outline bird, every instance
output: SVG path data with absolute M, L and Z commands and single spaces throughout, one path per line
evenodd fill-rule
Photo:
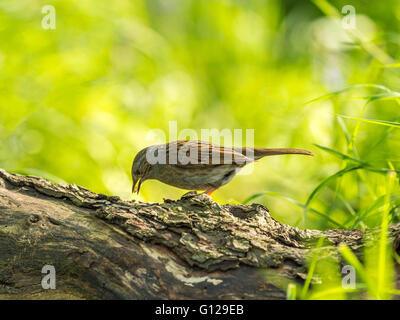
M 236 174 L 247 164 L 260 159 L 266 156 L 290 154 L 297 154 L 314 156 L 312 152 L 302 149 L 280 148 L 226 147 L 204 141 L 196 140 L 179 140 L 163 144 L 153 145 L 145 148 L 138 152 L 133 161 L 131 172 L 133 184 L 132 189 L 132 193 L 137 192 L 138 195 L 142 184 L 146 180 L 154 179 L 172 186 L 193 191 L 203 191 L 210 196 L 217 189 L 231 181 Z

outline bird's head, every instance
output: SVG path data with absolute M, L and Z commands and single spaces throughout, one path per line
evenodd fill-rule
M 131 172 L 133 183 L 132 189 L 132 193 L 137 192 L 137 194 L 139 194 L 140 188 L 142 183 L 149 178 L 149 173 L 151 169 L 151 165 L 150 164 L 147 160 L 146 158 L 146 154 L 147 148 L 142 150 L 135 156 L 132 166 Z

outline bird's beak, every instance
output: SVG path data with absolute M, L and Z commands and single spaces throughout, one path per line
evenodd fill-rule
M 135 193 L 139 194 L 140 188 L 143 181 L 141 178 L 138 178 L 137 180 L 133 182 L 132 193 L 133 193 L 137 192 Z

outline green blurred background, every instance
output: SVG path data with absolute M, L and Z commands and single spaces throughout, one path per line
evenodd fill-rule
M 258 161 L 252 174 L 238 176 L 230 183 L 213 194 L 214 199 L 221 203 L 242 203 L 252 195 L 265 192 L 274 192 L 303 203 L 321 181 L 343 168 L 343 161 L 313 145 L 319 144 L 347 154 L 350 150 L 344 127 L 351 133 L 357 121 L 348 119 L 338 122 L 338 114 L 358 117 L 366 98 L 380 92 L 373 88 L 358 88 L 309 104 L 305 102 L 333 91 L 357 84 L 376 83 L 396 91 L 399 85 L 399 68 L 386 66 L 395 63 L 399 53 L 400 2 L 396 0 L 374 1 L 330 1 L 339 12 L 344 5 L 353 5 L 356 10 L 357 35 L 352 35 L 330 16 L 325 1 L 229 0 L 117 0 L 113 1 L 97 0 L 74 1 L 0 0 L 0 167 L 13 172 L 42 176 L 57 182 L 75 183 L 96 192 L 157 203 L 164 198 L 178 198 L 186 192 L 154 181 L 144 183 L 139 197 L 131 194 L 130 166 L 137 151 L 155 142 L 148 138 L 149 129 L 168 130 L 169 121 L 177 120 L 179 130 L 190 127 L 200 133 L 201 128 L 255 129 L 255 146 L 306 148 L 316 153 L 315 157 L 289 156 L 271 157 Z M 311 207 L 340 223 L 347 221 L 351 215 L 371 206 L 385 191 L 385 175 L 368 172 L 364 174 L 353 172 L 327 184 L 310 203 Z M 399 163 L 399 130 L 362 122 L 355 142 L 359 158 L 381 168 L 387 168 L 389 160 L 395 169 Z M 301 207 L 280 196 L 266 195 L 253 200 L 267 205 L 274 217 L 285 223 L 296 224 L 303 211 Z M 399 121 L 399 105 L 395 99 L 377 99 L 367 105 L 364 118 Z M 309 211 L 307 219 L 300 222 L 299 227 L 329 228 L 338 226 L 322 216 Z M 42 7 L 49 4 L 56 8 L 56 30 L 42 29 Z M 368 226 L 380 224 L 378 219 L 364 221 Z

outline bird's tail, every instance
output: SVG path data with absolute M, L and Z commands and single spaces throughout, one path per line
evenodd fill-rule
M 253 158 L 256 160 L 260 159 L 266 156 L 278 155 L 293 154 L 297 154 L 308 155 L 312 156 L 315 155 L 311 152 L 306 150 L 301 149 L 281 148 L 243 148 L 241 153 L 249 157 L 249 156 L 253 155 L 250 153 L 254 152 L 254 154 Z

